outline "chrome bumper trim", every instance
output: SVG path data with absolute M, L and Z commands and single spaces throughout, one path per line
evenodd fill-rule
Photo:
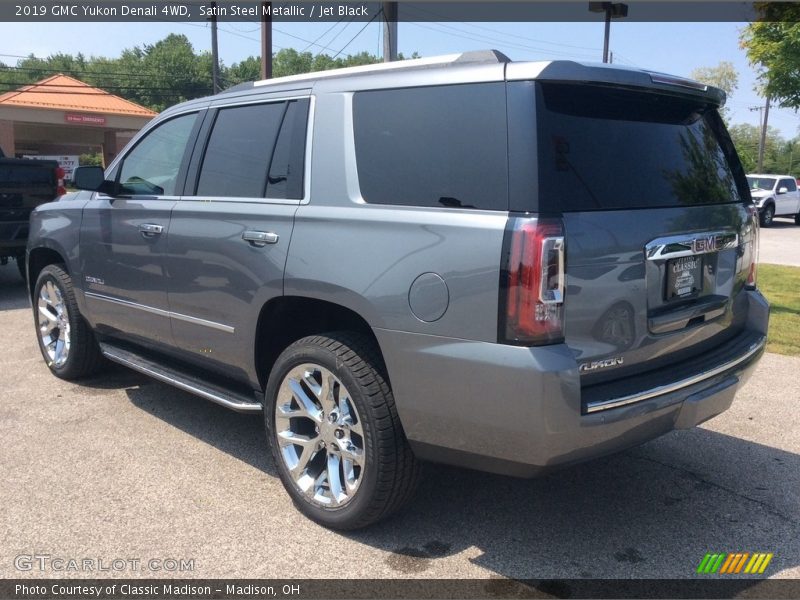
M 748 348 L 747 352 L 735 359 L 693 376 L 676 382 L 656 387 L 646 391 L 596 403 L 588 404 L 586 410 L 587 414 L 594 413 L 635 403 L 659 396 L 678 391 L 706 380 L 735 367 L 740 364 L 747 361 L 763 350 L 766 344 L 766 335 Z

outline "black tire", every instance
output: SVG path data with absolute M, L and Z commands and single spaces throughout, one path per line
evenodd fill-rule
M 800 213 L 799 213 L 795 215 L 794 220 L 794 221 L 796 225 L 800 226 Z
M 24 254 L 16 257 L 16 261 L 18 270 L 23 280 L 27 282 L 26 261 Z
M 775 213 L 775 207 L 771 204 L 767 204 L 760 214 L 760 223 L 762 227 L 768 227 L 772 225 Z
M 270 449 L 282 482 L 297 508 L 310 519 L 326 527 L 341 530 L 354 530 L 376 523 L 398 510 L 411 499 L 418 483 L 420 467 L 408 444 L 397 413 L 391 389 L 384 374 L 383 362 L 379 351 L 373 342 L 363 335 L 349 332 L 332 332 L 299 340 L 287 347 L 274 364 L 265 393 L 264 414 Z M 307 362 L 322 366 L 335 376 L 347 390 L 356 408 L 363 432 L 363 454 L 366 458 L 359 485 L 345 505 L 338 507 L 327 507 L 316 504 L 304 493 L 293 479 L 281 453 L 276 432 L 276 405 L 283 380 L 296 367 Z
M 62 379 L 71 380 L 87 376 L 95 372 L 102 362 L 102 356 L 92 332 L 80 313 L 76 301 L 71 278 L 62 264 L 55 264 L 45 267 L 39 274 L 35 285 L 32 299 L 37 338 L 44 359 L 53 374 Z M 65 323 L 69 323 L 69 346 L 63 364 L 57 364 L 49 354 L 40 331 L 42 317 L 39 310 L 39 300 L 42 294 L 42 290 L 48 283 L 52 283 L 60 294 L 67 312 Z M 62 328 L 55 337 L 60 337 Z

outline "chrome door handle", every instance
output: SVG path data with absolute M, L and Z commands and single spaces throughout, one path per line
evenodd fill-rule
M 139 225 L 138 228 L 141 234 L 145 237 L 152 237 L 161 234 L 163 231 L 163 226 L 158 224 L 145 223 Z
M 274 244 L 278 242 L 279 238 L 278 234 L 272 232 L 268 232 L 252 230 L 250 230 L 243 232 L 242 239 L 248 242 L 255 247 L 262 247 L 268 244 Z

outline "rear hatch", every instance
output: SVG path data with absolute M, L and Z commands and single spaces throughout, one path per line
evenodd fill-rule
M 682 369 L 694 357 L 720 351 L 743 331 L 749 309 L 745 289 L 754 252 L 755 229 L 745 175 L 712 100 L 699 94 L 668 93 L 655 89 L 555 82 L 536 83 L 538 158 L 538 212 L 563 217 L 566 252 L 564 338 L 579 364 L 582 387 L 680 365 Z

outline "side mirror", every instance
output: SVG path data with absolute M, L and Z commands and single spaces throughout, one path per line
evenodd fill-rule
M 786 187 L 780 187 L 778 190 L 778 194 L 784 194 L 788 192 L 788 188 Z
M 104 170 L 98 166 L 85 166 L 83 167 L 77 167 L 73 172 L 73 183 L 78 189 L 92 191 L 96 191 L 106 193 L 110 193 L 113 187 L 113 183 L 109 181 L 105 180 Z

